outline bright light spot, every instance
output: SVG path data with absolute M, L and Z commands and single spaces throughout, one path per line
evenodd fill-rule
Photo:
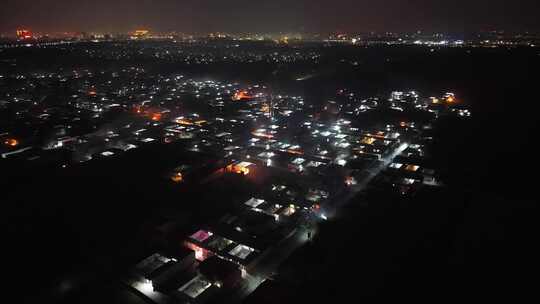
M 339 159 L 337 162 L 337 164 L 341 166 L 345 166 L 347 163 L 348 162 L 344 159 Z
M 136 287 L 139 291 L 145 294 L 154 292 L 154 289 L 151 281 L 146 279 L 145 278 L 144 282 L 139 282 Z

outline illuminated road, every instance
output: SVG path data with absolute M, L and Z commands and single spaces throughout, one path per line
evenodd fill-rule
M 279 243 L 277 244 L 261 257 L 261 260 L 255 265 L 254 269 L 248 270 L 249 273 L 243 281 L 235 294 L 224 302 L 239 303 L 248 296 L 265 281 L 272 278 L 280 264 L 281 264 L 296 250 L 305 244 L 308 240 L 308 230 L 313 235 L 316 229 L 297 228 L 293 234 Z
M 296 79 L 296 81 L 303 81 L 308 80 L 315 77 L 316 76 L 318 75 L 316 74 L 309 74 L 305 75 Z
M 351 194 L 355 195 L 366 188 L 369 183 L 382 171 L 388 167 L 398 155 L 408 148 L 409 144 L 407 143 L 403 143 L 395 149 L 391 154 L 385 157 L 380 161 L 375 164 L 369 168 L 365 169 L 368 174 L 362 180 L 357 182 L 357 184 L 351 187 Z M 345 203 L 349 200 L 345 200 L 344 203 Z
M 240 303 L 261 285 L 265 281 L 269 279 L 272 280 L 279 266 L 298 249 L 308 242 L 308 232 L 313 238 L 317 231 L 317 222 L 323 221 L 322 217 L 312 216 L 303 220 L 307 223 L 312 222 L 306 225 L 301 224 L 286 238 L 268 250 L 260 259 L 253 268 L 247 270 L 248 273 L 242 281 L 234 293 L 224 298 L 222 302 Z M 364 170 L 365 173 L 361 179 L 354 185 L 345 189 L 339 193 L 335 194 L 324 211 L 327 219 L 336 218 L 340 209 L 352 200 L 355 196 L 366 188 L 373 179 L 390 165 L 397 156 L 410 146 L 406 143 L 402 143 L 389 154 L 384 157 L 380 160 L 374 162 Z M 171 299 L 160 293 L 153 291 L 150 285 L 142 280 L 134 280 L 126 284 L 139 293 L 147 297 L 157 304 L 168 304 Z
M 294 251 L 304 245 L 308 240 L 308 231 L 311 231 L 312 238 L 316 232 L 316 224 L 311 228 L 298 228 L 293 235 L 278 244 L 266 254 L 257 264 L 254 269 L 248 270 L 250 274 L 242 283 L 238 291 L 230 301 L 237 303 L 241 301 L 251 294 L 255 289 L 267 279 L 271 279 L 275 273 L 280 264 L 284 262 Z M 396 156 L 402 153 L 409 145 L 406 143 L 402 143 L 391 153 L 382 159 L 366 169 L 367 175 L 355 185 L 336 195 L 332 202 L 333 209 L 326 217 L 331 218 L 335 217 L 340 208 L 351 201 L 352 198 L 365 189 L 372 180 L 392 163 Z M 319 217 L 317 221 L 323 221 Z
M 375 163 L 364 170 L 366 172 L 365 176 L 361 180 L 357 181 L 357 184 L 349 187 L 349 191 L 340 193 L 341 194 L 336 195 L 331 204 L 328 204 L 333 208 L 326 211 L 329 218 L 335 217 L 343 206 L 351 201 L 357 194 L 366 189 L 366 188 L 373 179 L 390 165 L 396 157 L 409 147 L 409 143 L 402 143 L 391 153 Z

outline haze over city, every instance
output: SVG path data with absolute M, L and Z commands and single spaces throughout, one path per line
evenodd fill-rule
M 490 30 L 509 30 L 532 31 L 540 29 L 540 22 L 537 17 L 538 1 L 532 0 L 507 1 L 503 0 L 448 1 L 436 0 L 417 0 L 413 1 L 397 0 L 340 0 L 332 1 L 310 0 L 288 1 L 283 0 L 267 1 L 232 0 L 232 1 L 202 0 L 114 1 L 99 0 L 93 1 L 78 1 L 60 0 L 54 1 L 4 0 L 0 13 L 0 32 L 9 32 L 21 27 L 28 27 L 41 32 L 85 31 L 115 32 L 132 30 L 141 27 L 159 31 L 202 32 L 332 32 L 343 31 L 347 32 L 388 31 L 397 32 L 421 30 L 443 32 L 456 32 Z

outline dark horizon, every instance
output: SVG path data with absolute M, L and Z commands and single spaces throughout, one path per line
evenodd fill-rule
M 539 4 L 533 0 L 522 0 L 514 1 L 510 4 L 504 0 L 453 1 L 427 0 L 417 0 L 413 1 L 393 0 L 377 1 L 371 0 L 355 1 L 351 0 L 317 1 L 300 0 L 294 1 L 275 0 L 270 3 L 256 3 L 247 0 L 217 1 L 213 0 L 199 1 L 192 0 L 182 1 L 177 0 L 143 1 L 136 3 L 127 0 L 109 1 L 100 0 L 90 1 L 70 1 L 64 0 L 52 1 L 6 0 L 0 12 L 0 33 L 12 33 L 18 28 L 28 28 L 35 32 L 124 32 L 143 27 L 156 32 L 176 31 L 189 33 L 224 32 L 238 33 L 243 32 L 368 32 L 372 31 L 409 32 L 420 30 L 431 32 L 472 32 L 488 30 L 527 31 L 538 31 L 540 27 L 540 20 L 537 15 Z

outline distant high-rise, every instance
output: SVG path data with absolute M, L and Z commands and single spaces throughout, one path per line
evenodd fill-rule
M 131 38 L 134 39 L 143 39 L 148 37 L 150 31 L 142 29 L 141 30 L 137 30 L 132 33 Z
M 29 30 L 21 29 L 16 31 L 17 39 L 20 40 L 25 40 L 33 38 L 32 32 Z

